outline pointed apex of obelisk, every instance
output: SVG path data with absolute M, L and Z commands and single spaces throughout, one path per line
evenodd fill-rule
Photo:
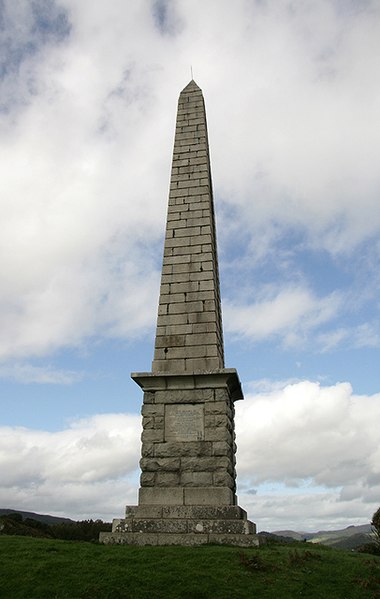
M 182 91 L 181 93 L 185 92 L 194 91 L 201 91 L 201 90 L 197 84 L 192 78 L 191 80 L 185 87 Z

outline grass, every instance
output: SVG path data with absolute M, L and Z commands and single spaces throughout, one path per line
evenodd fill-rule
M 223 546 L 206 546 L 194 548 L 178 547 L 154 547 L 104 546 L 96 544 L 12 536 L 0 536 L 0 598 L 5 599 L 157 599 L 239 599 L 247 597 L 293 599 L 297 597 L 339 599 L 380 599 L 380 558 L 372 556 L 310 545 L 266 545 L 259 548 L 242 549 Z

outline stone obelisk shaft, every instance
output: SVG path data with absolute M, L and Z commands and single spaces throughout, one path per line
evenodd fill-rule
M 170 187 L 156 338 L 152 372 L 175 373 L 208 372 L 224 368 L 224 359 L 215 225 L 206 117 L 202 91 L 192 80 L 182 92 L 179 98 Z

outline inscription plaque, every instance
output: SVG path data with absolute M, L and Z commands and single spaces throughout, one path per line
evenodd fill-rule
M 165 441 L 200 441 L 204 440 L 204 408 L 203 404 L 170 404 L 165 406 Z

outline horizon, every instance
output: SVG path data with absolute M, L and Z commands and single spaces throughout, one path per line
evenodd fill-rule
M 380 8 L 375 1 L 312 0 L 304 6 L 256 2 L 208 0 L 206 11 L 200 0 L 154 0 L 133 5 L 64 1 L 23 5 L 6 0 L 2 9 L 4 40 L 0 104 L 2 192 L 0 323 L 0 503 L 17 504 L 22 511 L 48 510 L 74 519 L 122 517 L 125 505 L 136 505 L 139 473 L 142 393 L 129 374 L 151 370 L 177 100 L 189 80 L 189 65 L 205 97 L 216 217 L 226 366 L 237 369 L 246 399 L 236 404 L 238 502 L 260 530 L 295 529 L 303 521 L 312 529 L 348 527 L 370 519 L 380 504 L 379 418 L 380 410 L 379 356 L 380 338 L 378 259 L 380 255 L 379 168 L 380 135 L 378 131 L 380 82 Z

